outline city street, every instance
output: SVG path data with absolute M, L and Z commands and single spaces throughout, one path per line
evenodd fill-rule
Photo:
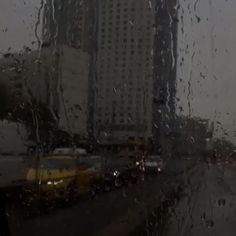
M 8 216 L 12 235 L 33 235 L 52 235 L 137 235 L 147 235 L 147 228 L 152 234 L 160 229 L 155 224 L 147 227 L 150 216 L 154 214 L 158 215 L 159 207 L 173 192 L 177 193 L 177 188 L 181 186 L 182 191 L 172 205 L 167 207 L 168 217 L 166 220 L 163 235 L 173 236 L 178 235 L 182 236 L 213 235 L 219 236 L 224 234 L 233 236 L 236 228 L 236 209 L 234 204 L 236 196 L 236 177 L 234 164 L 217 164 L 209 166 L 205 162 L 200 162 L 195 159 L 182 158 L 171 162 L 165 171 L 159 175 L 153 176 L 148 176 L 142 181 L 111 192 L 98 194 L 93 198 L 90 196 L 85 199 L 81 199 L 71 203 L 63 204 L 52 209 L 43 210 L 39 213 L 31 216 L 32 210 L 19 207 L 14 203 L 9 201 L 8 208 Z M 154 221 L 160 221 L 157 216 Z
M 201 169 L 194 167 L 192 162 L 186 159 L 182 159 L 172 163 L 172 166 L 167 166 L 167 169 L 159 175 L 153 176 L 146 176 L 145 180 L 133 185 L 127 186 L 109 193 L 103 193 L 96 195 L 94 199 L 90 198 L 81 200 L 58 207 L 54 209 L 43 211 L 39 214 L 27 216 L 27 212 L 32 212 L 32 209 L 18 207 L 14 202 L 9 202 L 8 211 L 10 226 L 13 235 L 32 235 L 32 231 L 36 235 L 127 235 L 131 233 L 147 218 L 154 208 L 158 207 L 162 201 L 166 199 L 170 193 L 176 191 L 177 187 L 182 185 L 186 176 L 192 175 L 198 173 Z M 185 172 L 185 166 L 187 171 Z

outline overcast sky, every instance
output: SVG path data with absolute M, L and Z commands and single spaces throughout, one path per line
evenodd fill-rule
M 41 0 L 0 0 L 0 52 L 5 52 L 10 46 L 13 51 L 23 50 L 23 46 L 28 46 L 32 48 L 32 42 L 36 41 L 35 33 L 34 31 L 38 16 L 38 10 L 40 6 Z M 40 33 L 40 28 L 38 28 L 38 33 Z
M 223 129 L 228 129 L 230 139 L 234 139 L 235 117 L 236 113 L 235 104 L 236 95 L 235 91 L 236 85 L 236 67 L 235 63 L 236 49 L 236 32 L 235 28 L 236 16 L 235 12 L 236 8 L 236 0 L 212 0 L 212 5 L 210 0 L 198 0 L 192 1 L 180 0 L 180 16 L 179 35 L 178 52 L 179 56 L 178 61 L 178 96 L 180 100 L 176 110 L 179 111 L 179 106 L 183 107 L 183 114 L 193 116 L 198 116 L 221 122 Z M 23 46 L 36 47 L 37 44 L 31 45 L 36 39 L 34 31 L 41 0 L 0 0 L 0 52 L 5 52 L 10 47 L 12 52 L 22 50 Z M 39 34 L 41 30 L 39 26 L 38 30 Z M 218 131 L 218 135 L 223 134 Z
M 230 139 L 234 139 L 235 121 L 235 117 L 236 113 L 235 104 L 236 95 L 235 91 L 236 85 L 236 68 L 235 64 L 236 48 L 236 30 L 235 28 L 236 16 L 235 12 L 236 8 L 236 1 L 232 0 L 213 0 L 187 1 L 181 0 L 180 16 L 183 16 L 183 23 L 179 25 L 179 42 L 178 91 L 178 95 L 181 99 L 179 106 L 183 106 L 185 114 L 195 116 L 205 117 L 222 123 L 222 128 L 228 130 Z M 183 65 L 179 64 L 183 57 Z M 219 130 L 218 135 L 223 135 Z M 190 110 L 188 103 L 190 101 Z

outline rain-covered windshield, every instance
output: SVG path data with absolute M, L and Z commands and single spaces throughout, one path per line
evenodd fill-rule
M 236 146 L 235 107 L 236 71 L 235 67 L 236 45 L 235 15 L 236 1 L 230 0 L 41 0 L 0 0 L 0 236 L 56 235 L 87 236 L 99 235 L 108 236 L 137 236 L 160 235 L 165 236 L 236 235 L 235 179 L 236 167 Z

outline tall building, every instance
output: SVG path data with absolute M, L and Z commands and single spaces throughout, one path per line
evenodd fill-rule
M 160 146 L 165 146 L 171 149 L 172 135 L 175 128 L 175 106 L 176 84 L 177 39 L 178 12 L 177 7 L 177 0 L 164 1 L 156 0 L 104 0 L 99 2 L 98 9 L 98 31 L 97 74 L 95 93 L 95 107 L 94 118 L 95 135 L 102 141 L 114 141 L 130 139 L 142 139 L 146 140 L 151 138 L 158 142 Z
M 97 64 L 97 75 L 95 83 L 95 99 L 94 122 L 95 136 L 99 138 L 101 142 L 117 142 L 129 139 L 147 139 L 152 136 L 153 110 L 153 100 L 152 96 L 153 88 L 153 50 L 155 27 L 155 10 L 153 0 L 101 0 L 98 5 L 98 41 Z
M 56 1 L 48 0 L 45 6 L 43 26 L 43 39 L 42 50 L 45 48 L 51 49 L 51 54 L 55 59 L 54 71 L 52 78 L 54 85 L 55 96 L 57 101 L 58 121 L 59 128 L 72 134 L 77 134 L 83 139 L 88 137 L 91 129 L 90 124 L 92 123 L 90 120 L 91 109 L 90 102 L 92 95 L 90 88 L 91 79 L 93 76 L 93 61 L 92 61 L 94 50 L 94 21 L 95 15 L 94 0 L 82 1 L 73 0 L 65 1 L 60 0 Z

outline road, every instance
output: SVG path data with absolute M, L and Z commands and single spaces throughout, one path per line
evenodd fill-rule
M 170 187 L 169 181 L 166 176 L 165 181 L 163 181 L 164 176 L 156 176 L 156 177 L 128 187 L 112 192 L 99 195 L 92 199 L 79 202 L 74 205 L 54 210 L 48 213 L 43 213 L 39 216 L 31 218 L 22 217 L 22 214 L 14 208 L 9 211 L 9 219 L 13 235 L 23 236 L 32 235 L 43 235 L 115 235 L 123 235 L 126 233 L 130 232 L 147 216 L 154 206 L 158 205 L 158 203 L 174 186 Z
M 47 211 L 42 211 L 40 215 L 25 217 L 30 209 L 20 207 L 14 202 L 8 202 L 8 218 L 12 234 L 17 236 L 38 235 L 88 235 L 127 235 L 135 230 L 146 217 L 148 217 L 149 213 L 161 203 L 161 201 L 167 197 L 169 193 L 175 190 L 177 186 L 182 184 L 185 175 L 183 169 L 188 161 L 177 161 L 178 165 L 172 163 L 171 168 L 160 175 L 156 176 L 148 177 L 136 184 L 128 186 L 113 192 L 96 195 L 94 199 L 88 199 L 79 201 L 72 204 L 67 204 L 55 209 Z M 2 164 L 1 167 L 2 173 L 6 173 L 2 177 L 2 181 L 7 173 L 7 168 L 11 169 L 7 178 L 8 182 L 16 177 L 20 178 L 25 171 L 23 166 L 26 165 L 17 161 L 16 166 L 9 160 L 4 169 Z M 17 169 L 17 167 L 22 169 Z
M 23 209 L 16 207 L 11 201 L 8 207 L 8 217 L 12 234 L 18 236 L 37 235 L 53 235 L 62 236 L 89 235 L 107 236 L 130 235 L 134 236 L 149 235 L 154 235 L 159 232 L 154 223 L 147 225 L 147 223 L 150 219 L 150 215 L 158 215 L 159 207 L 171 193 L 181 186 L 183 191 L 173 205 L 166 207 L 165 211 L 168 211 L 168 218 L 166 219 L 163 236 L 173 236 L 177 235 L 184 236 L 207 235 L 235 235 L 236 227 L 236 209 L 235 205 L 236 189 L 236 167 L 232 165 L 213 165 L 210 167 L 198 158 L 191 160 L 181 158 L 171 162 L 167 167 L 166 171 L 157 176 L 147 177 L 142 181 L 137 184 L 131 185 L 112 192 L 96 195 L 94 199 L 90 198 L 77 201 L 70 204 L 66 204 L 53 210 L 43 211 L 38 215 L 26 217 L 27 209 Z M 158 216 L 155 221 L 159 222 Z

